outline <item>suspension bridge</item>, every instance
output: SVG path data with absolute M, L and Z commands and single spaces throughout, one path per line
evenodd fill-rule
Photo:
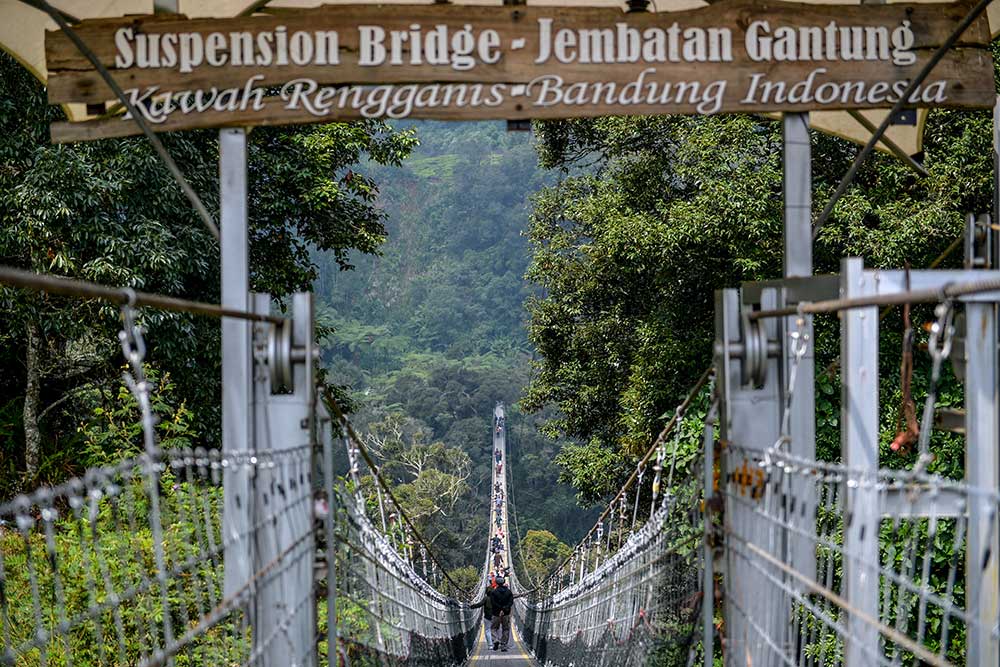
M 722 95 L 715 111 L 783 112 L 784 277 L 716 291 L 713 358 L 581 541 L 541 581 L 523 582 L 515 565 L 507 512 L 518 490 L 509 470 L 504 407 L 483 418 L 483 438 L 499 455 L 490 480 L 503 499 L 484 505 L 491 537 L 501 535 L 503 562 L 487 549 L 477 585 L 470 590 L 452 578 L 337 402 L 317 385 L 314 305 L 309 294 L 292 295 L 288 314 L 272 313 L 272 295 L 249 293 L 245 126 L 358 118 L 358 104 L 329 116 L 281 107 L 223 62 L 215 23 L 187 24 L 174 0 L 156 0 L 154 25 L 181 23 L 161 40 L 198 40 L 214 73 L 157 72 L 152 80 L 110 45 L 131 40 L 142 17 L 85 23 L 43 0 L 23 0 L 35 33 L 58 27 L 45 58 L 27 33 L 21 59 L 40 73 L 51 64 L 50 101 L 66 104 L 71 121 L 51 126 L 58 142 L 144 133 L 221 249 L 222 304 L 208 304 L 0 267 L 0 283 L 12 288 L 107 301 L 121 308 L 122 379 L 138 406 L 142 439 L 137 455 L 0 503 L 0 664 L 7 666 L 389 665 L 724 666 L 1000 665 L 1000 398 L 998 394 L 999 228 L 988 214 L 968 216 L 963 269 L 874 270 L 849 257 L 830 275 L 814 275 L 811 244 L 877 143 L 919 174 L 917 130 L 904 151 L 887 133 L 937 65 L 957 106 L 981 107 L 993 99 L 986 0 L 949 6 L 867 6 L 850 14 L 874 41 L 899 22 L 892 63 L 827 63 L 843 80 L 857 76 L 887 89 L 853 105 L 876 113 L 877 124 L 850 107 L 851 127 L 817 113 L 818 128 L 865 144 L 816 220 L 812 221 L 809 120 L 803 105 L 774 101 L 749 109 Z M 155 308 L 221 318 L 223 346 L 222 440 L 220 449 L 166 448 L 158 441 L 149 380 L 144 313 Z M 879 460 L 880 438 L 880 309 L 933 304 L 928 351 L 932 369 L 919 424 L 907 424 L 901 468 Z M 334 31 L 315 33 L 328 48 L 314 48 L 310 31 L 296 31 L 285 43 L 286 19 L 307 27 L 343 19 L 334 11 L 252 17 L 266 2 L 250 2 L 229 19 L 247 36 L 240 64 L 271 65 L 243 23 L 267 26 L 265 41 L 281 34 L 283 67 L 258 76 L 270 88 L 343 58 L 346 76 L 330 83 L 438 84 L 441 75 L 412 59 L 405 73 L 356 63 L 358 48 L 340 48 Z M 154 132 L 220 126 L 220 220 L 218 225 Z M 522 18 L 539 8 L 476 8 L 479 56 L 485 64 L 516 62 L 520 96 L 539 75 Z M 155 119 L 118 85 L 127 78 L 157 86 L 231 85 L 233 103 Z M 840 413 L 826 423 L 841 434 L 838 452 L 817 451 L 816 322 L 839 338 Z M 414 117 L 521 119 L 638 112 L 632 107 L 533 108 L 526 98 L 500 99 L 493 108 L 414 106 Z M 491 572 L 507 568 L 514 597 L 511 650 L 496 652 L 486 643 L 482 606 Z M 936 388 L 945 363 L 952 365 L 964 391 L 962 412 L 940 410 Z M 934 429 L 953 432 L 964 441 L 963 462 L 943 467 L 930 441 Z M 456 66 L 448 81 L 505 91 L 510 80 Z M 751 68 L 719 57 L 706 83 Z M 785 62 L 763 65 L 789 76 L 789 89 L 813 84 Z M 782 20 L 831 14 L 779 3 Z M 747 28 L 707 7 L 720 35 Z M 679 99 L 673 107 L 639 107 L 639 112 L 705 112 Z M 402 38 L 412 20 L 402 12 L 386 12 Z M 429 24 L 459 7 L 422 8 Z M 374 17 L 356 6 L 345 32 Z M 582 12 L 580 25 L 601 26 L 599 12 Z M 384 88 L 351 86 L 355 100 Z M 641 15 L 649 3 L 629 0 L 630 10 Z M 761 8 L 746 2 L 739 22 Z M 1000 165 L 1000 133 L 994 133 L 994 158 Z M 563 56 L 572 35 L 555 38 Z M 640 87 L 651 67 L 626 86 Z M 512 51 L 500 54 L 502 31 Z
M 334 400 L 314 387 L 311 297 L 296 294 L 290 318 L 269 314 L 269 297 L 259 296 L 253 311 L 241 312 L 1 268 L 0 280 L 8 285 L 117 302 L 122 314 L 121 348 L 128 367 L 122 379 L 140 406 L 143 452 L 136 457 L 0 505 L 0 660 L 7 665 L 383 664 L 628 665 L 912 665 L 994 665 L 998 642 L 996 439 L 998 425 L 996 301 L 1000 298 L 1000 271 L 871 271 L 849 258 L 840 275 L 759 283 L 717 293 L 716 363 L 704 372 L 584 539 L 541 581 L 526 585 L 519 579 L 508 521 L 511 488 L 504 407 L 498 404 L 492 420 L 492 489 L 500 496 L 481 509 L 504 548 L 486 553 L 478 587 L 468 591 L 452 580 L 381 474 L 376 460 Z M 250 323 L 254 342 L 249 439 L 242 451 L 163 449 L 157 441 L 147 377 L 143 308 L 183 309 Z M 928 348 L 933 371 L 910 468 L 890 470 L 878 464 L 878 307 L 903 303 L 936 303 Z M 842 383 L 842 460 L 816 460 L 812 387 L 813 317 L 839 317 Z M 936 381 L 945 362 L 953 363 L 965 386 L 965 479 L 936 475 L 929 434 L 935 427 Z M 490 574 L 507 570 L 515 599 L 511 650 L 497 653 L 486 643 L 481 606 Z

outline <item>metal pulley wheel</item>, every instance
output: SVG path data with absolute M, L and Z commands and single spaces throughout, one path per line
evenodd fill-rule
M 766 381 L 768 358 L 768 341 L 763 321 L 749 319 L 749 310 L 744 310 L 742 316 L 743 352 L 741 362 L 741 378 L 744 384 L 750 384 L 756 388 L 762 387 Z
M 292 321 L 287 319 L 273 325 L 270 330 L 268 340 L 268 365 L 272 393 L 282 387 L 291 388 L 293 383 L 292 358 Z

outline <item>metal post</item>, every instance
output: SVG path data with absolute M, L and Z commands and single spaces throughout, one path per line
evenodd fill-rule
M 878 311 L 876 307 L 849 310 L 841 313 L 842 425 L 842 455 L 846 467 L 875 474 L 878 468 L 879 422 Z M 878 598 L 879 588 L 879 554 L 878 533 L 880 518 L 877 490 L 872 480 L 862 480 L 861 484 L 845 488 L 847 503 L 844 534 L 844 588 L 849 608 L 865 614 L 870 618 L 879 618 Z M 852 612 L 849 616 L 845 651 L 846 667 L 861 667 L 872 664 L 879 648 L 879 636 L 876 628 Z M 876 291 L 874 277 L 865 274 L 862 258 L 844 258 L 841 265 L 841 295 L 846 298 L 870 295 Z
M 705 418 L 703 441 L 704 461 L 704 495 L 703 558 L 704 562 L 702 604 L 703 640 L 702 639 L 704 667 L 713 667 L 714 649 L 714 556 L 711 541 L 713 536 L 712 525 L 712 500 L 714 496 L 714 428 L 715 420 L 714 407 Z
M 784 277 L 808 276 L 812 274 L 811 183 L 811 153 L 808 113 L 785 113 L 783 117 L 783 182 L 784 204 Z
M 334 491 L 333 442 L 333 421 L 321 404 L 319 408 L 320 414 L 319 434 L 323 449 L 323 484 L 327 497 L 327 512 L 324 523 L 326 542 L 327 576 L 327 622 L 328 664 L 339 665 L 336 616 L 336 594 L 337 590 L 336 571 L 336 537 L 334 527 L 335 499 Z
M 219 132 L 220 194 L 221 301 L 224 308 L 248 310 L 249 302 L 247 212 L 246 137 L 243 129 L 224 129 Z M 242 320 L 223 318 L 222 323 L 222 445 L 224 457 L 244 453 L 251 448 L 250 432 L 251 336 L 249 324 Z M 244 465 L 229 465 L 224 470 L 223 487 L 223 538 L 226 544 L 224 555 L 224 593 L 227 598 L 233 596 L 249 581 L 251 572 L 251 542 L 247 537 L 250 524 L 250 470 Z
M 966 433 L 966 480 L 972 487 L 996 493 L 1000 484 L 1000 462 L 998 458 L 998 433 L 1000 414 L 998 407 L 997 341 L 997 309 L 994 303 L 967 303 L 965 307 L 966 321 L 965 353 Z M 969 614 L 976 622 L 969 624 L 966 665 L 1000 665 L 1000 646 L 992 631 L 997 620 L 999 587 L 997 556 L 1000 543 L 996 510 L 986 494 L 979 494 L 969 500 L 969 527 L 966 560 L 966 590 L 969 597 Z
M 311 293 L 297 293 L 292 300 L 294 318 L 291 329 L 291 350 L 287 351 L 293 367 L 289 393 L 275 394 L 267 371 L 255 377 L 255 440 L 258 444 L 259 465 L 254 485 L 254 525 L 258 527 L 255 541 L 254 572 L 271 571 L 257 585 L 254 600 L 254 643 L 262 665 L 312 666 L 315 662 L 315 652 L 309 649 L 315 642 L 315 604 L 313 600 L 313 501 L 309 475 L 311 471 L 311 451 L 302 449 L 311 442 L 314 381 L 313 362 L 313 306 Z M 254 306 L 256 312 L 267 312 L 271 302 L 267 295 L 255 295 Z
M 994 222 L 1000 223 L 1000 96 L 997 96 L 993 110 L 993 147 L 994 181 L 992 214 Z M 992 243 L 992 255 L 996 264 L 1000 266 L 1000 233 L 993 233 L 991 237 Z
M 725 512 L 727 528 L 734 536 L 727 546 L 726 585 L 727 652 L 760 667 L 785 664 L 787 660 L 784 644 L 791 605 L 786 594 L 773 584 L 738 551 L 744 550 L 743 541 L 769 549 L 778 559 L 783 559 L 781 539 L 773 522 L 763 519 L 757 511 L 764 501 L 763 476 L 755 474 L 766 450 L 774 445 L 780 434 L 780 385 L 779 360 L 768 356 L 751 365 L 764 367 L 764 378 L 759 387 L 745 381 L 743 365 L 749 361 L 751 349 L 766 350 L 768 345 L 750 344 L 747 331 L 741 329 L 741 299 L 737 289 L 716 291 L 716 379 L 720 395 L 719 422 L 721 439 L 727 442 L 723 459 L 722 479 L 742 479 L 727 497 Z M 766 309 L 775 306 L 777 295 L 772 287 L 761 291 L 759 307 Z M 772 342 L 779 337 L 775 320 L 764 320 L 762 333 Z M 761 629 L 751 631 L 746 619 L 753 620 Z M 780 579 L 780 571 L 772 574 Z
M 784 278 L 812 276 L 811 181 L 811 151 L 809 131 L 809 117 L 807 113 L 785 113 L 783 119 Z M 784 333 L 780 348 L 784 351 L 783 392 L 792 391 L 789 425 L 789 453 L 804 460 L 815 460 L 815 392 L 813 330 L 812 316 L 806 315 L 801 330 L 797 323 L 797 317 L 784 318 Z M 815 579 L 816 556 L 814 542 L 806 536 L 815 534 L 815 518 L 816 492 L 814 482 L 802 476 L 794 476 L 790 481 L 792 495 L 799 504 L 799 512 L 788 511 L 786 519 L 794 529 L 787 536 L 789 563 L 806 577 Z M 790 343 L 792 334 L 807 335 L 810 341 L 805 354 L 798 362 L 794 387 L 789 386 L 793 352 Z M 782 305 L 794 305 L 781 295 Z

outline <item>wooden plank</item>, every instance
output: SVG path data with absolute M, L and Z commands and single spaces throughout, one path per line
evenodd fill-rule
M 423 5 L 415 6 L 344 5 L 323 7 L 272 16 L 190 20 L 176 17 L 136 17 L 82 22 L 76 30 L 125 89 L 158 86 L 164 90 L 240 87 L 252 73 L 263 75 L 260 85 L 279 85 L 294 78 L 311 78 L 320 83 L 385 83 L 455 81 L 527 83 L 541 74 L 554 73 L 569 81 L 607 80 L 630 81 L 646 67 L 658 65 L 703 80 L 720 77 L 724 70 L 735 69 L 744 76 L 763 69 L 772 77 L 789 79 L 818 66 L 895 80 L 915 74 L 916 66 L 900 67 L 889 61 L 816 60 L 811 62 L 753 62 L 744 49 L 747 27 L 754 21 L 767 20 L 772 30 L 780 26 L 798 27 L 826 25 L 883 27 L 891 31 L 907 20 L 913 32 L 913 51 L 926 52 L 941 44 L 967 9 L 964 4 L 814 5 L 760 0 L 731 0 L 686 12 L 624 14 L 615 9 L 578 7 L 570 8 Z M 618 23 L 641 32 L 653 27 L 680 35 L 686 29 L 731 28 L 732 60 L 728 62 L 580 62 L 581 46 L 575 62 L 559 63 L 554 56 L 539 64 L 540 20 L 551 19 L 553 30 L 562 27 L 574 30 L 611 30 L 617 35 Z M 375 26 L 386 31 L 408 31 L 412 25 L 423 26 L 423 39 L 440 25 L 450 39 L 468 25 L 477 37 L 490 29 L 500 36 L 499 61 L 491 64 L 478 59 L 470 69 L 425 64 L 412 64 L 409 40 L 401 46 L 402 64 L 369 66 L 359 64 L 360 26 Z M 199 65 L 184 73 L 178 67 L 116 68 L 115 31 L 124 27 L 158 39 L 182 33 L 199 36 L 203 42 L 213 35 L 227 43 L 214 52 L 228 63 L 221 66 Z M 229 33 L 269 34 L 276 45 L 279 31 L 290 41 L 297 32 L 313 36 L 314 52 L 319 50 L 316 32 L 337 31 L 339 64 L 274 64 L 266 67 L 231 65 Z M 103 102 L 112 96 L 86 60 L 61 32 L 50 32 L 46 41 L 50 102 Z M 961 46 L 986 49 L 989 41 L 987 21 L 981 18 L 966 33 Z

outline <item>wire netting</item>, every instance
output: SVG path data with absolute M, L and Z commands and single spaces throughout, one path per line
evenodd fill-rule
M 223 458 L 218 451 L 194 450 L 162 450 L 122 462 L 114 467 L 88 470 L 86 476 L 15 499 L 0 508 L 0 638 L 5 665 L 67 665 L 254 664 L 262 648 L 279 638 L 250 632 L 249 594 L 264 588 L 292 566 L 294 559 L 310 557 L 313 550 L 298 548 L 256 572 L 246 586 L 229 597 L 223 596 L 225 550 L 260 540 L 294 505 L 311 502 L 308 484 L 298 485 L 298 478 L 308 465 L 308 451 L 263 452 Z M 267 472 L 269 482 L 288 491 L 277 494 L 272 510 L 246 531 L 224 535 L 221 519 L 223 471 L 238 468 Z
M 315 436 L 299 445 L 275 434 L 276 416 L 263 397 L 257 439 L 281 447 L 228 453 L 201 449 L 164 449 L 158 446 L 149 398 L 151 384 L 144 374 L 145 343 L 131 306 L 126 306 L 120 340 L 129 366 L 123 378 L 140 407 L 143 453 L 110 467 L 93 469 L 55 488 L 43 488 L 0 505 L 0 664 L 15 666 L 308 665 L 346 660 L 352 665 L 460 665 L 470 651 L 481 614 L 434 588 L 452 586 L 433 558 L 429 574 L 425 549 L 417 555 L 410 541 L 394 540 L 375 528 L 366 515 L 366 503 L 357 486 L 357 444 L 345 438 L 353 465 L 347 481 L 333 476 L 333 421 L 317 405 Z
M 731 466 L 724 489 L 727 501 L 726 534 L 730 576 L 726 583 L 727 625 L 724 633 L 728 664 L 844 665 L 849 651 L 869 665 L 964 665 L 971 630 L 995 634 L 993 624 L 984 625 L 972 612 L 980 595 L 996 594 L 981 586 L 966 590 L 967 566 L 982 571 L 992 556 L 987 549 L 968 553 L 969 512 L 976 505 L 990 524 L 996 522 L 996 498 L 953 480 L 902 471 L 855 472 L 839 464 L 802 461 L 777 452 L 762 454 L 734 448 L 728 455 L 745 463 Z M 813 562 L 796 561 L 796 542 L 815 558 Z
M 471 650 L 480 617 L 479 613 L 437 591 L 381 536 L 345 493 L 339 489 L 335 493 L 338 500 L 336 561 L 338 634 L 351 665 L 380 665 L 384 664 L 435 665 L 461 664 Z
M 683 480 L 667 491 L 650 519 L 625 539 L 621 547 L 613 551 L 608 545 L 613 540 L 602 531 L 597 538 L 583 545 L 566 566 L 524 602 L 515 607 L 525 639 L 540 662 L 556 665 L 686 665 L 691 657 L 695 641 L 702 629 L 698 617 L 702 599 L 703 533 L 702 492 L 699 457 L 679 477 Z

